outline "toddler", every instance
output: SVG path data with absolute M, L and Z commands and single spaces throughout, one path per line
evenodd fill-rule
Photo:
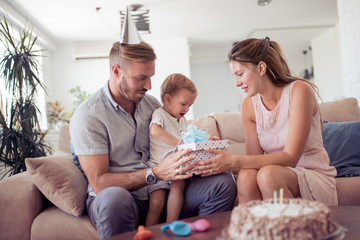
M 150 125 L 150 167 L 156 165 L 168 155 L 173 152 L 175 148 L 181 141 L 182 132 L 187 130 L 187 122 L 184 116 L 188 112 L 189 108 L 194 102 L 197 96 L 197 90 L 194 83 L 188 78 L 182 74 L 176 73 L 167 77 L 161 86 L 161 99 L 163 106 L 154 111 Z M 170 189 L 167 207 L 167 217 L 166 222 L 169 223 L 178 219 L 183 205 L 184 198 L 183 194 L 185 186 L 185 180 L 171 181 L 171 187 L 169 182 L 160 181 L 154 184 L 149 187 L 149 209 L 146 221 L 146 227 L 160 223 L 160 215 L 164 207 L 166 198 L 166 189 Z

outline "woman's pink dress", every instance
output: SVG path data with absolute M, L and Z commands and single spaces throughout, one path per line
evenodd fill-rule
M 329 158 L 327 153 L 323 146 L 322 129 L 319 111 L 313 116 L 310 133 L 304 151 L 295 168 L 288 167 L 297 174 L 298 181 L 302 198 L 319 201 L 329 205 L 337 205 L 338 201 L 335 182 L 336 170 L 333 166 L 329 166 Z M 296 81 L 284 87 L 281 98 L 276 107 L 271 111 L 267 110 L 263 104 L 260 95 L 258 94 L 252 98 L 256 119 L 257 131 L 260 144 L 266 154 L 280 152 L 284 149 L 288 131 L 290 119 L 290 112 L 291 90 Z

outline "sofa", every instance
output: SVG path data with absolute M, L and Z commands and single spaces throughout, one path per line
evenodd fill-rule
M 27 171 L 0 181 L 0 211 L 1 215 L 0 222 L 0 239 L 88 239 L 98 239 L 97 232 L 86 213 L 85 204 L 87 185 L 86 179 L 73 161 L 70 149 L 70 139 L 68 126 L 62 126 L 59 136 L 59 148 L 53 155 L 40 158 L 26 158 Z M 239 154 L 245 154 L 245 146 L 244 131 L 241 119 L 241 113 L 235 112 L 220 112 L 201 117 L 190 122 L 199 127 L 207 129 L 210 134 L 229 140 L 228 152 Z M 340 121 L 349 122 L 360 121 L 360 110 L 356 98 L 348 98 L 331 102 L 321 103 L 320 108 L 323 120 L 336 123 Z M 348 177 L 336 178 L 336 184 L 338 195 L 339 205 L 360 205 L 360 177 Z M 332 137 L 333 140 L 339 137 Z

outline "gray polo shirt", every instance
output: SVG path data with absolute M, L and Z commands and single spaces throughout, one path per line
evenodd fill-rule
M 109 154 L 109 172 L 131 172 L 146 168 L 149 157 L 149 126 L 153 111 L 162 105 L 153 96 L 147 95 L 137 104 L 135 113 L 134 115 L 135 119 L 114 101 L 109 91 L 108 82 L 104 87 L 96 92 L 79 106 L 72 117 L 70 123 L 70 131 L 71 139 L 74 149 L 76 155 L 96 155 Z M 141 190 L 133 192 L 138 199 L 147 199 L 147 189 Z

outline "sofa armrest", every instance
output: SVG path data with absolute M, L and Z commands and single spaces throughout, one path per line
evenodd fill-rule
M 44 207 L 44 200 L 43 196 L 36 186 L 33 183 L 29 177 L 28 172 L 24 172 L 0 181 L 0 212 L 2 217 L 0 219 L 0 239 L 30 239 L 31 226 L 35 218 Z

